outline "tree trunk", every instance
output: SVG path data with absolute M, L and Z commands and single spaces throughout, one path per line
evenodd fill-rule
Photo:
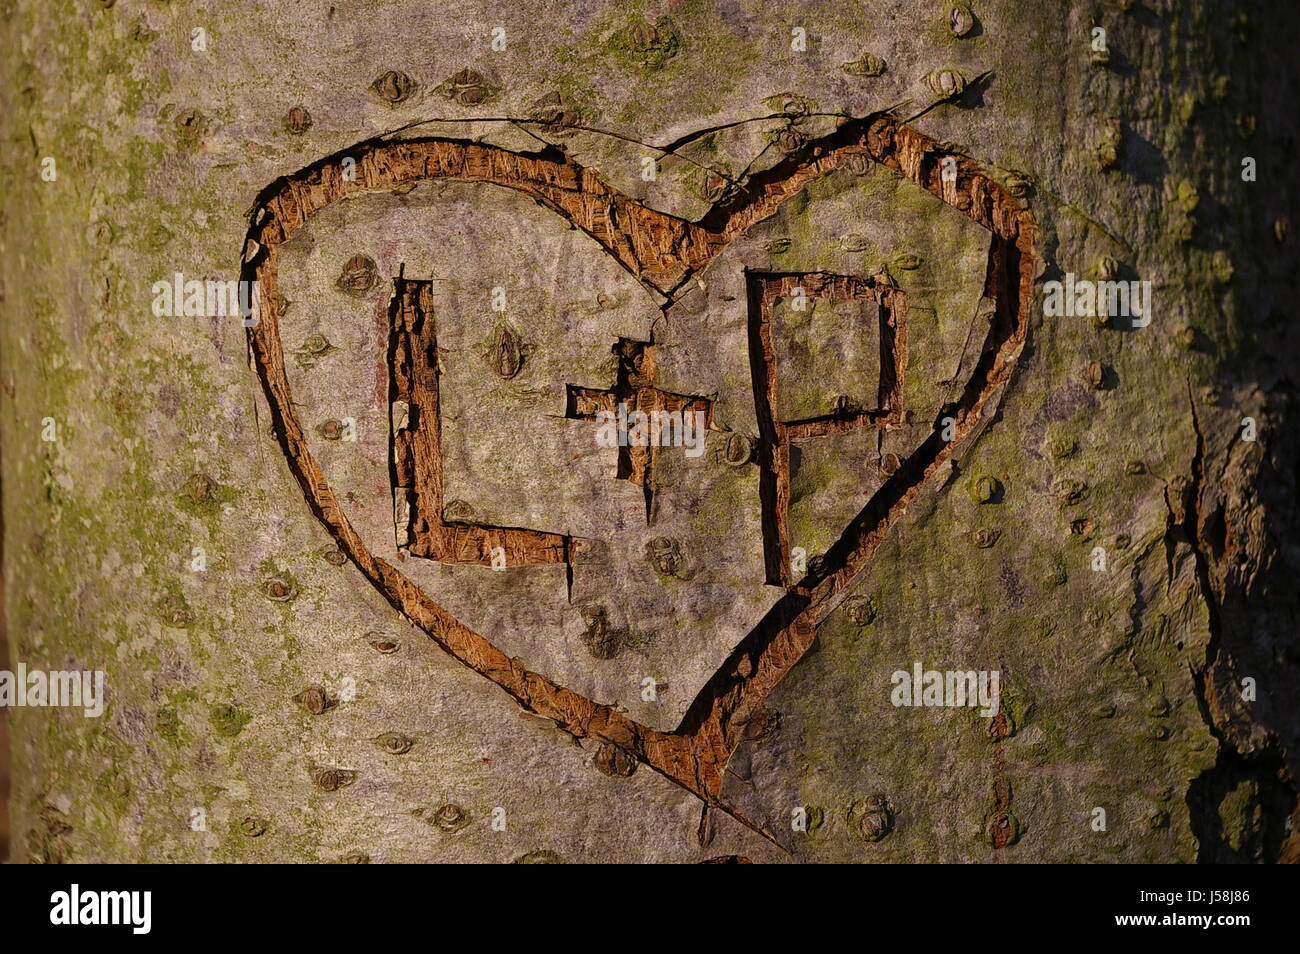
M 1280 3 L 1150 2 L 805 4 L 472 4 L 439 19 L 427 4 L 275 3 L 221 7 L 141 0 L 3 0 L 4 154 L 0 432 L 5 617 L 10 671 L 105 673 L 103 713 L 9 701 L 14 861 L 1203 861 L 1294 861 L 1300 737 L 1297 596 L 1296 332 L 1285 317 L 1294 289 L 1295 23 Z M 677 425 L 638 444 L 637 413 Z

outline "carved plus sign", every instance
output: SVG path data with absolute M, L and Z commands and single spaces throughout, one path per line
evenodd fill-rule
M 629 418 L 636 410 L 644 413 L 648 420 L 654 411 L 680 414 L 683 421 L 694 421 L 696 412 L 701 414 L 706 428 L 712 425 L 713 401 L 703 397 L 671 393 L 657 388 L 658 370 L 654 343 L 620 338 L 612 350 L 618 359 L 615 386 L 602 390 L 568 384 L 566 418 L 595 421 L 602 410 L 618 416 L 620 404 Z M 654 466 L 659 448 L 655 434 L 643 445 L 627 442 L 625 431 L 620 440 L 616 477 L 628 480 L 642 487 L 645 499 L 647 523 L 651 522 L 655 489 Z

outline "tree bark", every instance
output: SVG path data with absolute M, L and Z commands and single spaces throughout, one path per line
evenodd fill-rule
M 5 624 L 10 671 L 105 671 L 105 711 L 10 705 L 13 861 L 827 861 L 1264 862 L 1294 860 L 1300 754 L 1296 414 L 1294 295 L 1295 20 L 1282 3 L 1191 0 L 768 5 L 472 3 L 445 15 L 422 3 L 199 5 L 152 0 L 2 1 L 4 181 L 0 212 L 0 432 Z M 707 420 L 702 452 L 599 445 L 595 423 L 620 405 Z M 998 675 L 997 715 L 969 706 L 899 704 L 896 687 L 917 668 Z M 1150 283 L 1149 306 L 1122 315 L 1053 296 L 1100 282 Z M 206 297 L 187 314 L 185 281 L 257 281 L 255 322 Z

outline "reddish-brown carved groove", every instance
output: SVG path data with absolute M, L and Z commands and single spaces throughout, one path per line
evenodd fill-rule
M 436 327 L 432 304 L 432 282 L 398 277 L 390 310 L 390 403 L 401 402 L 410 409 L 405 428 L 392 423 L 392 449 L 395 499 L 403 498 L 409 504 L 409 552 L 415 556 L 446 563 L 493 564 L 493 551 L 497 549 L 506 566 L 568 564 L 571 560 L 572 539 L 564 535 L 527 529 L 498 527 L 445 519 L 442 473 L 440 394 Z
M 902 417 L 903 368 L 906 360 L 905 296 L 891 285 L 873 278 L 860 278 L 819 273 L 787 274 L 747 273 L 749 353 L 759 435 L 758 457 L 766 583 L 788 587 L 792 581 L 787 521 L 790 493 L 790 444 L 795 441 L 844 432 L 857 427 L 886 427 L 898 423 Z M 778 298 L 793 295 L 798 288 L 809 302 L 819 299 L 872 301 L 879 307 L 880 381 L 876 409 L 846 409 L 823 417 L 798 421 L 781 421 L 778 414 L 778 376 L 773 330 L 773 305 Z
M 242 278 L 260 281 L 261 322 L 249 329 L 250 346 L 288 461 L 315 513 L 337 538 L 340 546 L 385 597 L 449 653 L 502 688 L 527 709 L 548 718 L 569 733 L 622 746 L 646 764 L 716 806 L 726 762 L 767 695 L 811 646 L 816 627 L 877 549 L 892 525 L 935 472 L 973 435 L 1006 386 L 1027 334 L 1035 256 L 1033 219 L 1016 200 L 965 157 L 956 157 L 957 180 L 941 181 L 939 145 L 886 115 L 846 123 L 834 135 L 812 142 L 773 169 L 752 178 L 734 200 L 695 225 L 646 208 L 603 184 L 594 174 L 556 152 L 527 157 L 486 145 L 434 139 L 364 144 L 347 152 L 355 161 L 355 180 L 343 179 L 339 154 L 267 187 L 254 209 Z M 987 290 L 998 303 L 978 360 L 959 399 L 945 409 L 956 439 L 943 442 L 939 429 L 881 486 L 815 571 L 789 589 L 697 696 L 677 731 L 656 731 L 534 673 L 455 619 L 391 565 L 372 555 L 353 529 L 312 456 L 291 400 L 278 328 L 278 247 L 315 212 L 344 196 L 427 178 L 490 182 L 528 194 L 594 238 L 628 270 L 669 297 L 734 237 L 768 215 L 811 180 L 861 157 L 899 172 L 994 233 Z
M 615 386 L 604 390 L 568 384 L 566 418 L 595 421 L 599 412 L 617 413 L 621 403 L 629 415 L 638 411 L 648 415 L 661 412 L 684 415 L 681 420 L 695 422 L 697 413 L 705 428 L 711 427 L 713 403 L 709 398 L 665 392 L 657 388 L 658 368 L 654 343 L 620 339 L 613 349 L 618 361 Z M 619 448 L 616 476 L 641 486 L 645 497 L 647 521 L 652 517 L 655 488 L 654 463 L 659 444 L 656 440 L 643 446 L 631 444 Z

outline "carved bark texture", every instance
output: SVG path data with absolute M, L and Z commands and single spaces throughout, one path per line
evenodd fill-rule
M 777 6 L 469 3 L 443 22 L 423 4 L 207 6 L 132 0 L 54 8 L 37 0 L 0 0 L 4 199 L 0 199 L 0 436 L 6 668 L 106 670 L 109 696 L 100 719 L 69 709 L 9 708 L 11 856 L 20 861 L 1294 861 L 1300 740 L 1300 624 L 1294 322 L 1294 20 L 1272 2 L 976 3 L 958 31 L 943 4 L 902 0 L 869 11 L 832 2 Z M 672 448 L 626 446 L 595 458 L 590 432 L 617 408 L 701 414 L 708 451 L 696 464 Z M 1000 672 L 1001 712 L 894 706 L 890 676 L 913 667 Z M 1151 281 L 1151 320 L 1044 312 L 1046 282 Z M 156 281 L 256 280 L 260 317 L 158 314 Z M 615 501 L 644 544 L 582 524 L 583 495 Z M 661 593 L 693 626 L 673 632 L 644 593 Z M 393 516 L 376 538 L 365 500 L 389 493 Z M 875 376 L 845 385 L 834 370 L 865 353 Z M 819 339 L 834 314 L 860 335 Z M 791 16 L 807 31 L 807 49 L 791 47 Z

